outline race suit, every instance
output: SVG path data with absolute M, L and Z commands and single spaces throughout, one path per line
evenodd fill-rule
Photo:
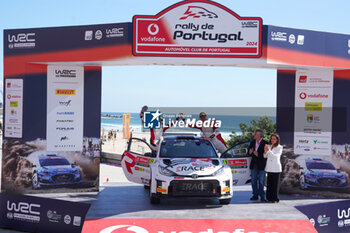
M 201 137 L 210 138 L 211 143 L 212 143 L 217 150 L 221 153 L 225 152 L 227 149 L 227 148 L 226 144 L 221 135 L 221 134 L 215 126 L 211 127 L 198 127 L 194 125 L 193 126 L 189 126 L 189 127 L 199 129 L 201 132 Z
M 162 135 L 163 136 L 165 132 L 165 131 L 172 127 L 178 119 L 178 117 L 175 122 L 173 122 L 169 125 L 167 125 L 158 129 L 150 129 L 150 143 L 152 147 L 153 145 L 153 149 L 156 149 L 158 143 Z

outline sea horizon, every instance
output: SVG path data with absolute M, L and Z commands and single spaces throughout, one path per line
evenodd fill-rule
M 239 126 L 241 123 L 245 123 L 249 124 L 253 119 L 257 119 L 261 116 L 246 116 L 238 115 L 240 116 L 234 115 L 229 116 L 227 115 L 224 116 L 220 115 L 210 115 L 207 117 L 214 118 L 217 120 L 221 120 L 222 124 L 219 130 L 226 139 L 234 131 L 237 135 L 242 133 Z M 123 112 L 101 112 L 102 115 L 106 115 L 115 116 L 119 118 L 105 117 L 101 116 L 101 128 L 104 128 L 105 131 L 114 130 L 121 132 L 123 128 L 123 121 L 121 117 L 123 114 Z M 138 113 L 131 113 L 130 124 L 130 128 L 131 132 L 136 133 L 142 133 L 142 127 L 140 118 Z M 275 122 L 276 122 L 276 116 L 268 116 Z M 195 129 L 190 131 L 196 131 Z

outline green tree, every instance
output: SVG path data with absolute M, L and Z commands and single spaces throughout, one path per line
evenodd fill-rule
M 264 138 L 265 140 L 269 140 L 270 136 L 276 132 L 276 123 L 272 121 L 272 119 L 266 116 L 262 116 L 257 119 L 253 119 L 250 123 L 250 125 L 249 125 L 245 123 L 241 123 L 239 126 L 242 133 L 243 134 L 237 134 L 234 130 L 230 136 L 230 138 L 227 142 L 228 146 L 230 147 L 238 143 L 245 142 L 253 140 L 253 135 L 255 130 L 259 129 L 263 131 L 264 133 Z

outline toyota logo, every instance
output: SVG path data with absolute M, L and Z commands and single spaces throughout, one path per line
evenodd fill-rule
M 199 178 L 198 177 L 198 174 L 192 174 L 192 178 L 195 179 Z
M 154 35 L 158 34 L 159 30 L 159 26 L 157 24 L 153 23 L 149 25 L 147 29 L 149 34 L 154 36 Z
M 124 233 L 128 231 L 138 233 L 150 233 L 145 229 L 143 228 L 138 226 L 128 225 L 117 225 L 115 226 L 111 226 L 104 229 L 99 232 L 102 233 Z

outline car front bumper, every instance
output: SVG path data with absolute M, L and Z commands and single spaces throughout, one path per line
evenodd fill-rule
M 48 175 L 40 174 L 40 172 L 38 178 L 38 183 L 42 186 L 59 185 L 63 185 L 78 184 L 82 182 L 81 176 L 79 172 L 79 174 L 69 173 L 57 173 Z
M 314 179 L 306 177 L 305 179 L 305 183 L 306 187 L 311 188 L 319 188 L 336 189 L 340 189 L 338 188 L 344 189 L 348 189 L 349 187 L 347 180 L 343 180 L 336 178 L 325 178 L 323 177 Z M 327 183 L 327 179 L 331 180 Z
M 185 198 L 202 198 L 227 199 L 233 197 L 232 182 L 232 177 L 231 173 L 229 174 L 223 174 L 219 176 L 205 176 L 196 178 L 179 176 L 173 177 L 165 176 L 161 174 L 157 174 L 153 179 L 151 183 L 151 187 L 152 195 L 163 198 L 170 197 L 174 198 L 178 197 Z

